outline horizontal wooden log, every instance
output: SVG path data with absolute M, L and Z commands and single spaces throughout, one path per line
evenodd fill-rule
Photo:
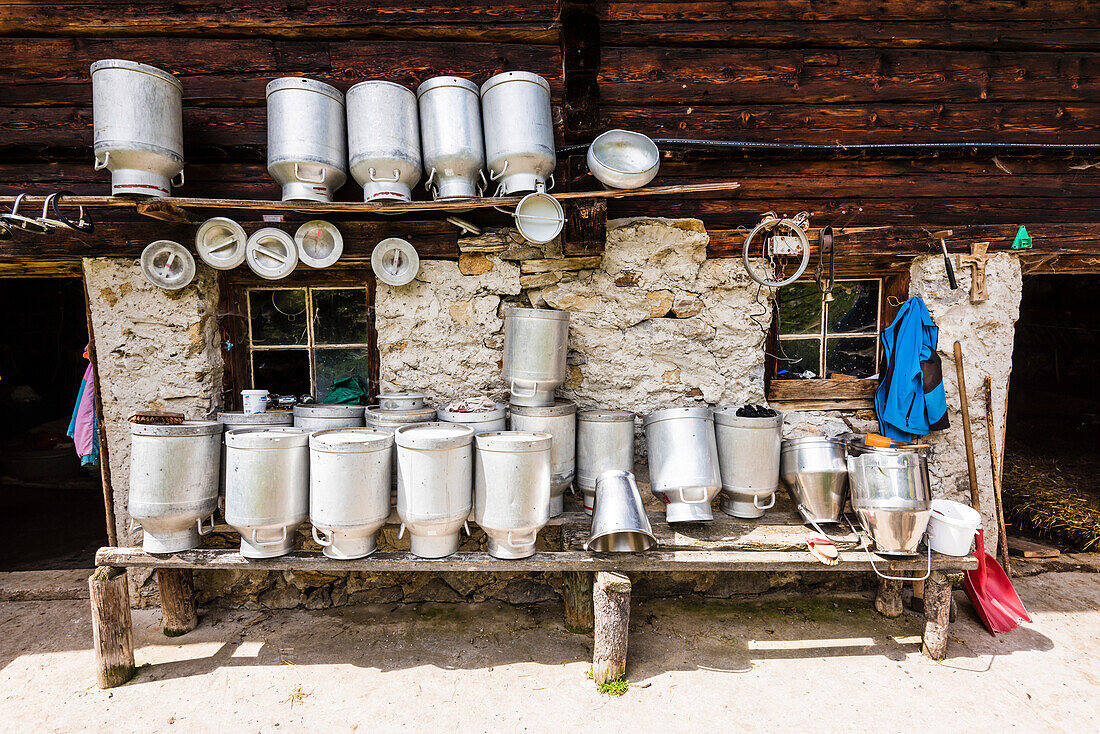
M 750 20 L 794 20 L 817 21 L 841 20 L 890 21 L 918 20 L 937 21 L 1002 21 L 1007 19 L 1037 21 L 1097 17 L 1097 7 L 1089 0 L 1030 0 L 1026 2 L 1005 2 L 1001 0 L 969 0 L 964 3 L 952 3 L 939 0 L 846 0 L 842 2 L 817 2 L 813 0 L 760 0 L 750 3 L 731 2 L 719 0 L 688 0 L 680 2 L 624 0 L 608 0 L 600 4 L 600 19 L 614 22 L 660 22 L 664 21 L 719 22 L 731 23 Z
M 1100 93 L 1100 54 L 1081 52 L 1050 53 L 1016 52 L 1008 55 L 988 52 L 896 49 L 850 50 L 668 48 L 604 47 L 599 81 L 602 104 L 765 103 L 844 103 L 874 101 L 947 101 L 1012 100 L 1093 102 Z
M 802 400 L 818 400 L 827 395 L 832 400 L 865 400 L 872 397 L 878 385 L 878 380 L 868 379 L 816 379 L 814 380 L 772 380 L 769 386 L 768 395 L 769 401 L 792 402 Z
M 483 552 L 459 552 L 442 559 L 423 559 L 406 552 L 378 552 L 366 558 L 355 560 L 333 560 L 319 552 L 299 551 L 274 559 L 245 559 L 236 550 L 220 549 L 195 550 L 166 555 L 150 555 L 137 547 L 104 548 L 96 553 L 96 564 L 120 567 L 173 568 L 249 571 L 302 570 L 334 573 L 355 571 L 378 572 L 525 572 L 548 571 L 693 571 L 715 570 L 735 571 L 871 571 L 871 563 L 863 551 L 840 551 L 840 565 L 826 568 L 806 552 L 668 551 L 598 555 L 581 551 L 543 552 L 524 559 L 506 560 L 494 558 Z M 977 568 L 977 560 L 972 556 L 961 558 L 932 554 L 933 569 L 957 571 Z M 924 571 L 926 558 L 891 560 L 875 558 L 875 564 L 883 571 Z

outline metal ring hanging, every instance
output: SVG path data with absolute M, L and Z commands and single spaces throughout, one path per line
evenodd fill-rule
M 809 241 L 801 222 L 801 216 L 792 219 L 779 217 L 769 212 L 749 233 L 745 238 L 743 252 L 743 264 L 750 278 L 761 285 L 772 288 L 777 288 L 788 285 L 798 279 L 807 268 L 810 255 Z M 780 228 L 784 228 L 790 231 L 799 241 L 802 251 L 802 259 L 793 275 L 781 280 L 771 280 L 766 277 L 758 275 L 753 269 L 750 263 L 752 242 L 763 231 L 769 232 Z M 766 258 L 772 258 L 766 245 L 763 251 Z

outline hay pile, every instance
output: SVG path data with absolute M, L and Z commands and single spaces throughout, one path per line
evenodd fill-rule
M 1010 451 L 1006 454 L 1003 478 L 1004 512 L 1006 522 L 1064 544 L 1077 551 L 1100 551 L 1100 484 L 1095 472 L 1077 471 L 1059 466 L 1055 460 L 1028 452 Z

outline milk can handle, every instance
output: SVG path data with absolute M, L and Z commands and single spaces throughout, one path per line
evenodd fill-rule
M 510 161 L 506 159 L 502 168 L 499 174 L 495 174 L 490 166 L 489 171 L 489 181 L 496 181 L 500 179 L 505 173 L 508 167 L 509 162 Z
M 95 161 L 94 168 L 97 171 L 107 167 L 109 162 L 109 155 L 110 151 L 105 151 L 104 156 L 102 162 L 100 160 L 98 154 L 94 156 Z
M 925 573 L 922 577 L 894 576 L 886 575 L 880 572 L 875 565 L 871 552 L 868 545 L 863 546 L 865 551 L 876 575 L 885 580 L 908 581 L 925 581 L 930 577 L 931 569 L 931 550 L 930 543 L 927 547 L 927 568 Z
M 185 177 L 183 169 L 177 174 L 177 177 L 173 177 L 170 182 L 172 187 L 182 187 L 185 182 Z M 178 182 L 176 181 L 178 176 Z
M 252 545 L 263 547 L 278 545 L 286 540 L 288 528 L 284 525 L 282 528 L 282 533 L 281 537 L 273 541 L 262 541 L 257 540 L 257 529 L 253 527 L 252 534 Z
M 375 173 L 376 169 L 372 167 L 368 171 L 370 180 L 374 182 L 389 182 L 391 183 L 399 181 L 400 177 L 400 170 L 395 168 L 393 171 L 393 178 L 382 178 L 376 177 Z
M 198 533 L 200 536 L 204 536 L 208 535 L 213 532 L 215 524 L 214 513 L 212 513 L 209 517 L 210 524 L 208 529 L 204 532 L 203 529 L 203 519 L 201 518 L 197 519 Z
M 519 543 L 514 540 L 513 531 L 509 530 L 507 534 L 507 540 L 509 545 L 520 547 L 534 546 L 536 540 L 536 533 L 532 534 L 529 540 Z
M 681 492 L 681 496 L 683 504 L 699 504 L 708 503 L 709 499 L 707 495 L 707 489 L 704 487 L 699 487 L 702 491 L 702 495 L 699 499 L 691 500 L 687 499 L 682 490 Z
M 753 495 L 753 505 L 756 509 L 765 510 L 770 509 L 775 506 L 776 498 L 776 494 L 774 491 L 771 496 L 771 501 L 768 505 L 764 506 L 759 505 L 757 501 L 758 499 L 758 495 Z
M 400 539 L 402 538 L 405 532 L 406 528 L 405 524 L 401 523 L 399 528 L 399 532 L 397 538 Z
M 130 517 L 127 533 L 132 533 L 139 525 L 135 522 L 134 518 Z
M 314 540 L 320 545 L 324 547 L 331 546 L 332 542 L 331 534 L 327 541 L 322 539 L 322 538 L 319 534 L 319 528 L 316 526 L 312 526 L 312 535 Z
M 537 391 L 537 389 L 533 384 L 529 393 L 525 393 L 522 391 L 517 391 L 515 381 L 510 382 L 510 392 L 512 396 L 517 397 L 534 397 Z
M 298 181 L 307 183 L 324 184 L 326 177 L 327 169 L 323 167 L 319 170 L 321 171 L 319 179 L 313 179 L 303 176 L 300 172 L 298 163 L 295 163 L 294 170 L 295 177 Z

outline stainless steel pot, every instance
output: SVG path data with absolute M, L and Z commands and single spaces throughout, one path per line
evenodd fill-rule
M 397 511 L 402 524 L 399 537 L 408 529 L 410 536 L 411 550 L 414 555 L 427 558 L 445 557 L 457 551 L 460 543 L 460 533 L 471 511 L 474 464 L 473 429 L 452 423 L 434 422 L 401 426 L 394 433 L 399 465 Z
M 293 426 L 293 415 L 292 411 L 279 410 L 260 413 L 226 412 L 218 412 L 217 421 L 222 424 L 225 432 L 238 428 L 251 428 L 289 426 Z M 224 433 L 221 442 L 221 458 L 220 487 L 221 501 L 224 506 L 225 478 L 228 465 L 225 448 Z
M 554 391 L 565 382 L 568 340 L 569 312 L 550 309 L 536 309 L 511 307 L 506 310 L 504 327 L 505 333 L 503 363 L 503 378 L 510 391 L 510 401 L 513 405 L 534 406 L 549 406 L 554 404 Z
M 247 558 L 269 558 L 284 555 L 294 550 L 296 529 L 308 518 L 309 502 L 309 467 L 308 432 L 301 428 L 273 427 L 269 428 L 236 429 L 226 432 L 227 459 L 225 520 L 241 534 L 241 555 Z
M 552 437 L 551 464 L 551 486 L 549 510 L 549 517 L 561 515 L 564 510 L 564 494 L 571 485 L 575 476 L 576 438 L 576 404 L 567 400 L 557 400 L 553 406 L 535 407 L 516 405 L 511 408 L 511 430 L 550 434 Z
M 593 517 L 590 534 L 584 545 L 585 550 L 596 552 L 642 552 L 657 545 L 633 472 L 614 470 L 608 470 L 600 475 L 597 481 L 597 493 L 600 499 Z
M 411 201 L 411 190 L 421 178 L 421 156 L 419 122 L 416 95 L 406 87 L 389 81 L 373 80 L 356 84 L 347 91 L 348 142 L 352 175 L 363 188 L 365 202 L 387 200 Z
M 820 524 L 840 522 L 848 494 L 848 474 L 845 456 L 845 445 L 843 440 L 813 436 L 783 441 L 781 452 L 780 479 L 805 520 Z
M 293 407 L 294 422 L 295 426 L 311 431 L 364 426 L 365 406 L 359 405 L 331 404 L 312 404 L 308 405 L 297 405 Z
M 439 421 L 466 425 L 474 429 L 475 434 L 504 431 L 507 427 L 507 407 L 502 403 L 495 403 L 492 410 L 479 412 L 470 412 L 452 411 L 445 408 L 440 408 L 436 411 Z
M 614 470 L 633 473 L 634 463 L 634 432 L 635 414 L 627 410 L 584 410 L 577 414 L 576 432 L 577 440 L 575 485 L 582 492 L 584 512 L 592 516 L 595 504 L 597 478 L 605 471 Z
M 885 555 L 911 555 L 917 552 L 917 547 L 927 528 L 931 513 L 931 493 L 926 456 L 923 449 L 903 449 L 868 447 L 864 446 L 859 455 L 846 457 L 851 493 L 851 503 L 863 527 L 875 542 L 876 552 Z
M 660 163 L 660 153 L 654 142 L 648 137 L 640 133 L 625 130 L 616 129 L 605 132 L 594 139 L 587 152 L 587 164 L 594 177 L 607 188 L 622 189 L 633 189 L 645 186 L 656 176 Z
M 330 202 L 334 193 L 345 183 L 347 176 L 347 136 L 345 124 L 345 95 L 331 85 L 302 77 L 283 77 L 267 84 L 268 172 L 282 186 L 282 200 Z
M 711 503 L 721 488 L 718 456 L 712 415 L 710 409 L 690 407 L 659 410 L 644 417 L 643 423 L 649 460 L 652 493 L 666 505 L 666 520 L 671 523 L 676 522 L 707 521 L 713 519 Z
M 523 431 L 502 431 L 476 435 L 474 519 L 488 536 L 488 553 L 494 557 L 507 559 L 524 558 L 534 554 L 538 531 L 547 524 L 551 487 L 551 436 L 546 433 Z
M 423 409 L 426 397 L 423 393 L 409 392 L 394 392 L 392 393 L 383 393 L 378 395 L 378 408 L 385 410 L 414 410 Z
M 511 71 L 493 76 L 481 86 L 481 101 L 487 166 L 491 182 L 497 183 L 497 196 L 545 190 L 553 188 L 553 175 L 556 165 L 556 152 L 549 83 L 533 72 Z
M 184 158 L 182 114 L 182 84 L 171 74 L 149 65 L 118 59 L 105 59 L 91 64 L 95 170 L 106 168 L 112 173 L 112 195 L 123 195 L 165 197 L 170 196 L 174 178 L 179 176 L 177 186 L 183 183 Z
M 425 186 L 435 199 L 470 198 L 482 195 L 486 182 L 484 173 L 485 157 L 478 86 L 465 79 L 452 76 L 439 76 L 423 82 L 417 91 L 419 109 L 423 165 L 428 174 Z
M 180 425 L 153 425 L 131 424 L 132 435 L 128 511 L 132 518 L 140 524 L 144 532 L 143 549 L 150 553 L 173 553 L 199 547 L 201 535 L 207 534 L 213 526 L 213 516 L 218 504 L 218 479 L 220 472 L 222 425 L 213 421 L 186 421 Z M 203 521 L 209 518 L 211 527 L 203 531 Z
M 737 417 L 738 406 L 723 406 L 714 409 L 715 430 L 722 481 L 721 507 L 724 513 L 738 518 L 759 518 L 774 505 L 776 491 L 779 485 L 779 470 L 783 419 L 781 414 L 771 417 Z
M 315 432 L 309 437 L 310 457 L 310 518 L 314 540 L 322 546 L 325 555 L 336 559 L 351 559 L 365 557 L 377 550 L 376 535 L 389 517 L 393 435 L 366 428 L 341 428 Z

